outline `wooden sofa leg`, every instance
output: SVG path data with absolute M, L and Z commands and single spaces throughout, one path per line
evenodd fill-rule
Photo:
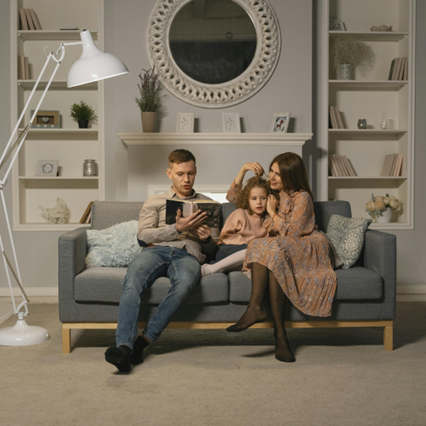
M 384 349 L 387 351 L 393 351 L 393 322 L 390 322 L 392 323 L 388 326 L 385 326 L 384 329 Z
M 65 354 L 69 354 L 71 351 L 71 329 L 63 327 L 65 326 L 63 324 L 62 327 L 62 353 Z

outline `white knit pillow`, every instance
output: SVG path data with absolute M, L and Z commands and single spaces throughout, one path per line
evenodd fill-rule
M 100 266 L 105 267 L 127 267 L 136 254 L 140 253 L 142 249 L 137 242 L 137 236 L 138 220 L 133 220 L 128 222 L 119 223 L 103 230 L 87 230 L 87 235 L 88 253 L 85 260 L 86 267 Z

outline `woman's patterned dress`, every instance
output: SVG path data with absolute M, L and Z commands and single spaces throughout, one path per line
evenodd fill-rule
M 251 266 L 254 262 L 264 265 L 273 273 L 286 295 L 297 309 L 310 316 L 326 317 L 331 315 L 331 308 L 336 289 L 337 279 L 331 264 L 328 245 L 325 238 L 317 231 L 316 226 L 312 200 L 309 194 L 303 191 L 296 191 L 291 196 L 282 190 L 277 213 L 282 219 L 277 227 L 268 214 L 263 224 L 268 232 L 277 236 L 254 239 L 248 245 L 242 272 L 251 277 Z M 229 201 L 234 201 L 241 187 L 233 185 L 229 191 L 227 197 Z M 277 216 L 274 222 L 278 222 Z

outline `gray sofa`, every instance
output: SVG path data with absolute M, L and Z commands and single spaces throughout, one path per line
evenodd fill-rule
M 336 269 L 338 281 L 332 316 L 327 318 L 316 318 L 305 315 L 289 304 L 286 310 L 286 326 L 290 328 L 315 327 L 384 327 L 384 350 L 393 350 L 393 321 L 395 317 L 396 297 L 396 236 L 375 230 L 366 230 L 364 248 L 356 265 L 348 270 Z M 119 301 L 127 268 L 92 267 L 85 269 L 85 259 L 87 252 L 86 228 L 78 228 L 59 237 L 59 312 L 63 335 L 63 353 L 71 352 L 71 329 L 99 329 L 116 328 Z M 225 328 L 239 319 L 245 310 L 251 291 L 251 281 L 239 271 L 227 274 L 218 273 L 202 278 L 187 303 L 174 319 L 168 328 Z M 92 209 L 92 229 L 105 229 L 117 223 L 138 219 L 143 202 L 95 202 Z M 159 278 L 148 293 L 144 295 L 139 319 L 141 328 L 170 289 L 169 278 Z M 336 214 L 351 218 L 350 203 L 343 201 L 314 202 L 316 222 L 320 230 L 326 231 L 331 214 Z M 235 208 L 234 204 L 226 203 L 222 205 L 222 223 Z M 272 327 L 269 319 L 264 323 L 254 325 L 260 328 Z

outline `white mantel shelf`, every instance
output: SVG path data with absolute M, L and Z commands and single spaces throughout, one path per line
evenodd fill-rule
M 143 145 L 196 145 L 270 145 L 284 145 L 303 146 L 305 142 L 312 139 L 313 133 L 219 133 L 117 133 L 117 135 L 126 146 Z

